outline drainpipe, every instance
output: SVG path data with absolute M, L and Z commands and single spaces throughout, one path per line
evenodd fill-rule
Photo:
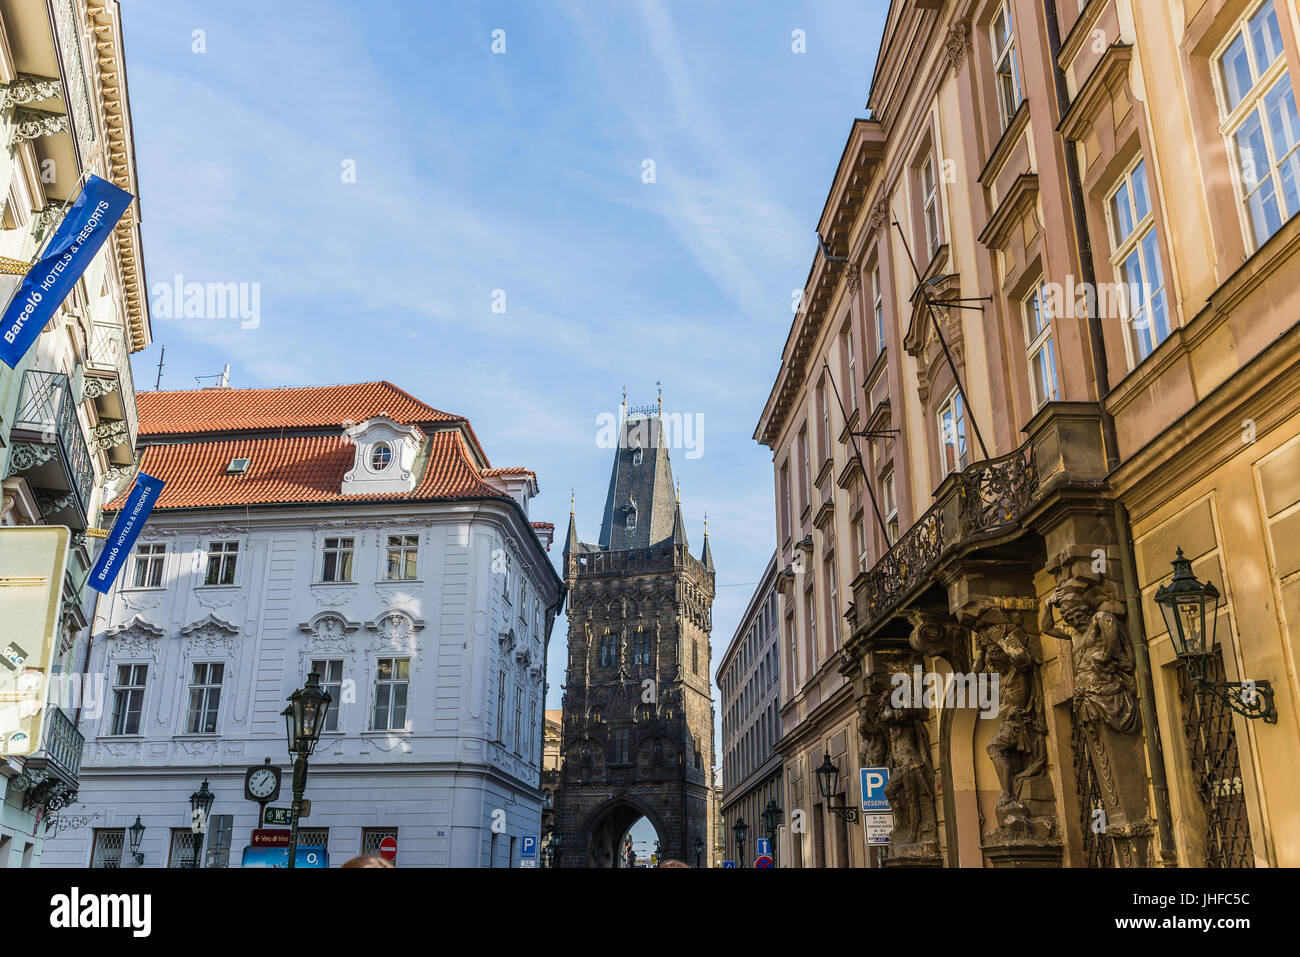
M 1135 571 L 1135 561 L 1129 517 L 1126 507 L 1117 497 L 1112 503 L 1121 575 L 1135 658 L 1135 674 L 1140 690 L 1139 698 L 1145 743 L 1148 750 L 1157 824 L 1163 859 L 1169 867 L 1177 864 L 1177 854 L 1173 836 L 1167 779 L 1156 713 L 1153 678 Z M 1100 318 L 1096 313 L 1095 301 L 1086 305 L 1088 334 L 1108 475 L 1121 465 L 1115 422 L 1105 403 L 1110 391 L 1105 347 Z M 1083 281 L 1089 288 L 1096 289 L 1096 278 L 1077 151 L 1071 143 L 1062 137 L 1070 196 Z M 1042 0 L 1048 36 L 1059 111 L 1063 117 L 1070 104 L 1065 74 L 1059 63 L 1061 42 L 1056 0 Z

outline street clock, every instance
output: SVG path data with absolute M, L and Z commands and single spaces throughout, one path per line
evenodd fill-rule
M 263 765 L 249 767 L 246 772 L 245 783 L 245 793 L 246 799 L 265 805 L 277 799 L 281 788 L 281 769 L 272 765 L 268 756 Z

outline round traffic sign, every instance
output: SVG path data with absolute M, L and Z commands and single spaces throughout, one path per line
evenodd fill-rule
M 394 862 L 397 854 L 397 842 L 395 838 L 390 835 L 383 838 L 379 845 L 379 854 L 386 860 L 390 862 Z
M 772 868 L 774 865 L 773 858 L 769 855 L 761 855 L 756 858 L 754 865 L 755 868 Z

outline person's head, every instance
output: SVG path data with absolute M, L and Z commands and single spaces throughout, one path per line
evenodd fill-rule
M 678 860 L 667 860 L 658 866 L 662 868 L 690 868 L 690 865 Z
M 379 856 L 363 855 L 350 859 L 341 866 L 345 868 L 395 868 L 394 864 Z

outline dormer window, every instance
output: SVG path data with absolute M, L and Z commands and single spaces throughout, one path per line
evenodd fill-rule
M 371 451 L 370 460 L 371 469 L 376 472 L 384 471 L 390 463 L 392 458 L 392 448 L 387 442 L 379 442 L 374 445 Z
M 415 468 L 423 436 L 416 427 L 404 425 L 382 415 L 348 428 L 343 436 L 354 452 L 353 466 L 344 474 L 340 492 L 345 495 L 408 494 L 415 489 L 419 479 Z
M 248 469 L 250 462 L 249 458 L 233 458 L 227 468 L 227 474 L 244 474 Z

